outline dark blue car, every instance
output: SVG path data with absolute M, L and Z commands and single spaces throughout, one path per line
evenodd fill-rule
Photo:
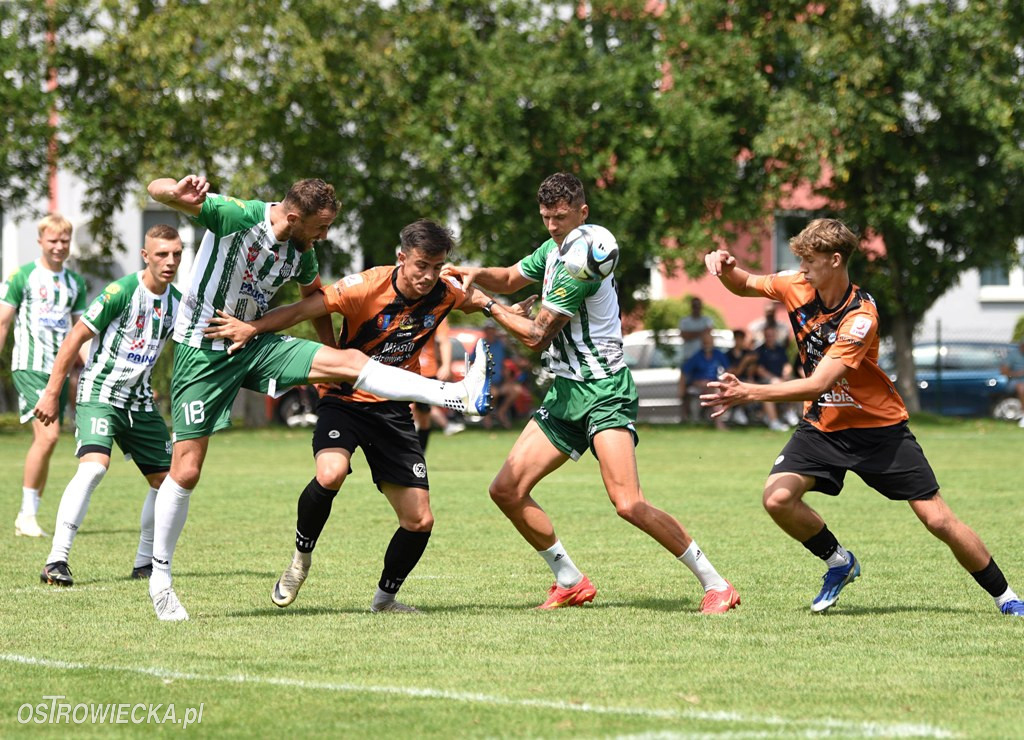
M 916 382 L 922 411 L 955 416 L 991 416 L 1004 419 L 1016 419 L 1021 417 L 1021 403 L 1010 390 L 1008 378 L 1000 372 L 1008 353 L 1014 349 L 1014 344 L 994 342 L 948 341 L 940 345 L 934 342 L 916 344 L 913 349 L 916 371 Z M 891 351 L 880 355 L 880 365 L 895 380 L 895 363 Z

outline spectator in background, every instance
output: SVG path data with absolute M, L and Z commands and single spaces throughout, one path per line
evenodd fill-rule
M 764 331 L 764 341 L 756 350 L 758 361 L 756 372 L 758 382 L 764 384 L 778 383 L 791 378 L 792 370 L 785 347 L 779 344 L 777 327 L 766 325 Z M 762 407 L 767 425 L 774 431 L 787 431 L 790 424 L 795 425 L 797 421 L 795 414 L 786 404 L 763 402 Z M 786 423 L 779 419 L 779 410 L 785 410 Z
M 496 410 L 496 414 L 499 422 L 503 428 L 511 428 L 511 415 L 515 410 L 516 402 L 524 395 L 525 386 L 529 379 L 529 365 L 526 359 L 517 355 L 505 358 L 502 379 L 500 385 L 492 385 L 492 403 Z
M 1022 339 L 1016 348 L 1009 352 L 1005 363 L 1001 367 L 1001 372 L 1010 380 L 1009 387 L 1010 392 L 1014 393 L 1024 406 L 1024 339 Z M 1018 423 L 1021 428 L 1024 428 L 1024 414 Z
M 734 346 L 725 353 L 728 360 L 727 370 L 743 382 L 757 382 L 758 354 L 753 350 L 751 338 L 745 330 L 738 328 L 733 330 Z M 748 421 L 745 408 L 736 406 L 730 419 L 737 424 L 746 425 Z
M 693 296 L 690 301 L 691 309 L 690 314 L 680 319 L 678 327 L 683 341 L 682 361 L 684 362 L 696 353 L 701 346 L 701 338 L 704 331 L 713 329 L 713 320 L 702 313 L 703 303 L 699 297 Z
M 491 380 L 492 398 L 492 409 L 499 403 L 495 395 L 503 380 L 505 361 L 509 354 L 507 346 L 498 331 L 495 322 L 488 320 L 484 326 L 484 339 L 487 343 L 493 360 Z M 493 418 L 489 415 L 484 417 L 483 424 L 484 428 L 489 429 L 493 426 Z M 470 364 L 475 358 L 475 348 L 469 359 Z
M 706 391 L 708 383 L 717 379 L 729 365 L 729 358 L 725 353 L 714 346 L 714 339 L 710 328 L 701 333 L 701 348 L 684 362 L 681 368 L 679 391 L 681 402 L 681 417 L 684 422 L 689 419 L 689 398 L 698 396 Z M 724 429 L 726 424 L 720 419 L 715 422 L 717 428 Z
M 788 335 L 786 329 L 778 320 L 776 316 L 777 303 L 773 301 L 765 305 L 764 314 L 763 319 L 756 320 L 749 325 L 749 329 L 752 335 L 752 339 L 760 339 L 763 344 L 764 338 L 764 332 L 766 328 L 771 327 L 777 331 L 775 335 L 777 342 L 784 344 L 788 344 Z

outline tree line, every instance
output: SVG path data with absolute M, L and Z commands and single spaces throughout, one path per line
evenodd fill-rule
M 119 249 L 111 223 L 125 193 L 144 198 L 144 184 L 157 175 L 204 172 L 221 192 L 273 199 L 298 177 L 319 176 L 335 185 L 343 201 L 340 221 L 369 264 L 391 261 L 399 227 L 417 217 L 433 217 L 458 228 L 461 258 L 509 265 L 542 240 L 534 195 L 540 178 L 557 170 L 575 171 L 588 185 L 593 221 L 611 226 L 625 248 L 617 276 L 626 306 L 642 299 L 654 261 L 698 274 L 706 250 L 764 224 L 788 189 L 807 181 L 853 228 L 884 241 L 887 254 L 854 261 L 854 276 L 878 298 L 884 325 L 896 338 L 902 378 L 913 378 L 909 343 L 925 311 L 966 269 L 1017 261 L 1016 241 L 1024 232 L 1022 118 L 1024 7 L 1018 0 L 973 0 L 969 3 L 757 0 L 593 0 L 584 3 L 531 0 L 221 0 L 217 2 L 140 0 L 7 0 L 0 4 L 2 139 L 0 199 L 8 213 L 45 191 L 52 110 L 57 113 L 58 161 L 86 181 L 91 234 L 105 250 Z M 341 271 L 337 250 L 323 250 L 324 262 Z

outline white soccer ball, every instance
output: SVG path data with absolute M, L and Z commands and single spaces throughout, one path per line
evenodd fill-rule
M 561 260 L 568 274 L 576 280 L 594 283 L 603 281 L 613 273 L 619 261 L 619 249 L 614 235 L 606 228 L 593 224 L 583 224 L 570 232 L 563 241 L 559 249 Z

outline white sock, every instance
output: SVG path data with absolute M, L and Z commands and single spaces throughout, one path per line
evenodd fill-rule
M 178 539 L 184 527 L 187 518 L 190 496 L 192 491 L 181 487 L 168 474 L 158 490 L 154 505 L 153 570 L 149 585 L 150 594 L 154 595 L 171 586 L 171 562 Z
M 153 549 L 154 520 L 155 502 L 158 489 L 150 487 L 144 501 L 140 517 L 140 538 L 137 552 L 133 568 L 138 568 L 151 564 Z
M 848 551 L 839 544 L 833 555 L 826 559 L 826 563 L 829 568 L 844 566 L 849 565 L 851 561 Z
M 579 583 L 583 576 L 566 552 L 559 540 L 552 547 L 538 553 L 547 563 L 551 569 L 559 587 L 569 588 Z
M 690 545 L 684 553 L 677 558 L 681 562 L 689 568 L 698 579 L 705 591 L 713 590 L 722 592 L 728 588 L 728 584 L 719 574 L 694 540 Z
M 36 516 L 37 514 L 41 498 L 38 489 L 23 487 L 23 500 L 20 513 L 29 516 Z
M 1003 594 L 995 598 L 996 605 L 1000 608 L 1006 603 L 1015 600 L 1019 600 L 1019 598 L 1013 590 L 1009 586 Z
M 386 398 L 419 402 L 431 405 L 452 407 L 451 403 L 457 403 L 460 408 L 464 405 L 458 383 L 447 383 L 427 378 L 405 370 L 383 364 L 370 358 L 353 384 L 355 388 Z
M 97 462 L 84 462 L 79 464 L 77 471 L 63 492 L 58 509 L 50 553 L 45 562 L 50 563 L 67 561 L 74 538 L 86 515 L 92 494 L 108 470 L 105 466 Z

